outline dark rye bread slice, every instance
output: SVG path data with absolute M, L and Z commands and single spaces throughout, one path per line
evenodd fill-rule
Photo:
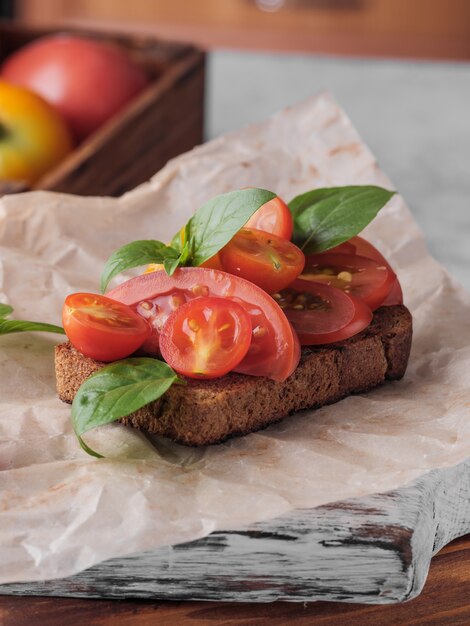
M 167 437 L 182 444 L 196 446 L 218 443 L 232 436 L 246 434 L 263 428 L 301 409 L 316 408 L 333 403 L 348 395 L 365 391 L 390 380 L 401 378 L 405 372 L 411 347 L 412 331 L 412 318 L 406 306 L 397 305 L 378 308 L 372 322 L 366 330 L 348 340 L 322 347 L 306 347 L 302 349 L 301 361 L 295 372 L 284 383 L 233 373 L 218 379 L 204 381 L 189 379 L 187 386 L 173 385 L 163 397 L 121 420 L 125 424 Z M 105 365 L 83 356 L 68 343 L 56 346 L 55 361 L 58 395 L 65 402 L 71 403 L 79 387 L 89 376 Z

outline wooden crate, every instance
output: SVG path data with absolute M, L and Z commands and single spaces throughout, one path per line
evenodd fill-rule
M 191 46 L 163 41 L 147 36 L 130 36 L 71 29 L 35 29 L 12 22 L 0 21 L 0 62 L 13 52 L 38 37 L 57 32 L 70 32 L 104 41 L 110 41 L 123 47 L 132 58 L 144 66 L 151 78 L 149 86 L 145 89 L 117 115 L 85 140 L 63 161 L 34 185 L 34 189 L 43 189 L 83 195 L 105 195 L 118 196 L 147 180 L 170 159 L 202 142 L 203 130 L 205 65 L 205 54 Z

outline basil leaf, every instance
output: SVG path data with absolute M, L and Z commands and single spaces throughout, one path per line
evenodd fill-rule
M 213 256 L 230 241 L 235 234 L 242 228 L 253 214 L 264 204 L 275 197 L 274 193 L 263 189 L 249 188 L 250 189 L 237 190 L 217 196 L 206 203 L 196 212 L 187 224 L 187 233 L 190 249 L 190 260 L 192 265 L 198 266 Z
M 19 320 L 10 320 L 0 319 L 0 335 L 21 332 L 30 332 L 41 331 L 54 333 L 65 334 L 64 328 L 52 324 Z
M 180 251 L 155 240 L 138 240 L 125 245 L 114 252 L 108 260 L 102 272 L 100 286 L 101 292 L 104 293 L 111 279 L 123 271 L 129 269 L 150 263 L 163 263 L 167 259 L 175 259 L 179 257 Z
M 375 186 L 346 186 L 342 187 L 316 189 L 295 197 L 289 204 L 294 221 L 294 233 L 293 240 L 307 254 L 322 252 L 342 243 L 361 232 L 371 221 L 396 192 L 391 191 Z
M 20 320 L 14 320 L 4 319 L 13 312 L 13 308 L 9 305 L 3 304 L 0 303 L 0 335 L 22 332 L 28 332 L 41 331 L 54 333 L 65 334 L 64 328 L 52 324 Z
M 142 357 L 122 360 L 106 366 L 94 374 L 81 385 L 72 404 L 72 422 L 74 430 L 84 450 L 94 456 L 102 459 L 102 455 L 88 447 L 82 439 L 82 435 L 93 428 L 110 423 L 128 415 L 162 396 L 178 378 L 174 371 L 165 363 L 153 358 Z
M 189 236 L 188 227 L 188 223 L 176 233 L 172 239 L 170 243 L 171 247 L 178 251 L 178 252 L 182 252 L 184 248 L 188 242 Z
M 181 255 L 175 259 L 173 258 L 164 259 L 166 260 L 163 262 L 164 268 L 166 272 L 169 276 L 172 276 L 175 271 L 180 264 L 181 259 Z
M 8 316 L 13 312 L 13 308 L 9 305 L 1 303 L 0 304 L 0 318 L 4 318 Z
M 163 262 L 164 268 L 167 274 L 171 276 L 179 266 L 183 266 L 187 264 L 189 257 L 189 242 L 186 242 L 182 248 L 180 255 L 176 258 L 168 258 Z
M 186 265 L 187 263 L 190 258 L 190 245 L 188 241 L 187 240 L 182 249 L 179 260 L 180 265 Z
M 182 249 L 182 245 L 181 242 L 180 231 L 173 236 L 173 237 L 170 243 L 171 247 L 178 251 L 179 253 Z

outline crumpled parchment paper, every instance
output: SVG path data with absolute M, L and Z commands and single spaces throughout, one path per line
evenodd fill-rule
M 53 349 L 57 336 L 24 334 L 0 337 L 0 582 L 30 581 L 70 575 L 105 559 L 198 538 L 218 529 L 231 529 L 273 517 L 297 507 L 312 507 L 331 501 L 397 488 L 433 468 L 455 465 L 470 454 L 470 298 L 428 254 L 421 234 L 402 198 L 397 195 L 363 234 L 376 244 L 395 267 L 404 288 L 405 300 L 414 315 L 415 338 L 408 371 L 405 379 L 314 412 L 303 412 L 263 431 L 204 449 L 185 448 L 157 438 L 153 445 L 138 432 L 114 424 L 86 437 L 93 446 L 115 457 L 97 461 L 82 452 L 70 427 L 70 407 L 61 403 L 55 396 Z M 152 238 L 168 240 L 198 206 L 217 193 L 245 186 L 261 186 L 277 192 L 286 199 L 313 187 L 352 184 L 375 184 L 392 187 L 342 111 L 329 95 L 322 95 L 283 111 L 264 123 L 222 137 L 172 161 L 148 183 L 121 198 L 84 198 L 41 192 L 5 197 L 0 201 L 0 301 L 12 303 L 19 318 L 59 323 L 63 298 L 72 291 L 96 291 L 103 262 L 115 248 L 133 239 Z

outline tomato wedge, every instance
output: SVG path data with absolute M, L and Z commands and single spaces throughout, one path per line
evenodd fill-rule
M 253 215 L 244 227 L 259 230 L 276 235 L 289 241 L 292 237 L 293 229 L 293 221 L 291 213 L 287 205 L 281 198 L 277 196 L 260 207 Z
M 278 302 L 296 331 L 302 345 L 319 345 L 332 343 L 349 338 L 360 332 L 369 325 L 372 319 L 372 312 L 362 301 L 334 287 L 315 282 L 298 279 L 287 289 L 276 295 Z
M 253 229 L 242 228 L 223 249 L 218 253 L 224 270 L 232 274 L 249 280 L 269 293 L 278 291 L 289 285 L 301 272 L 305 263 L 305 257 L 301 250 L 291 242 L 281 238 L 276 235 Z
M 148 323 L 127 305 L 104 296 L 87 293 L 76 293 L 68 296 L 65 301 L 63 308 L 63 324 L 67 337 L 75 348 L 84 355 L 99 361 L 108 362 L 125 358 L 139 349 L 152 332 Z
M 391 290 L 396 278 L 389 266 L 371 259 L 355 255 L 343 254 L 332 254 L 326 253 L 309 256 L 306 261 L 306 266 L 301 277 L 304 280 L 310 280 L 335 287 L 362 300 L 370 309 L 374 310 L 384 302 Z
M 216 378 L 226 374 L 237 366 L 246 355 L 251 342 L 252 329 L 250 316 L 242 306 L 234 301 L 216 297 L 202 297 L 186 302 L 169 316 L 161 331 L 160 342 L 161 353 L 167 363 L 180 374 L 193 378 Z
M 159 334 L 170 314 L 185 303 L 198 297 L 217 296 L 238 302 L 249 314 L 252 326 L 251 343 L 246 356 L 234 371 L 255 376 L 264 376 L 280 381 L 285 380 L 297 367 L 300 355 L 297 337 L 280 307 L 266 292 L 250 282 L 222 271 L 205 268 L 178 268 L 171 277 L 163 271 L 144 274 L 131 279 L 109 292 L 108 296 L 127 304 L 150 322 L 153 332 L 149 340 L 144 344 L 143 349 L 150 353 L 158 353 L 159 345 Z

